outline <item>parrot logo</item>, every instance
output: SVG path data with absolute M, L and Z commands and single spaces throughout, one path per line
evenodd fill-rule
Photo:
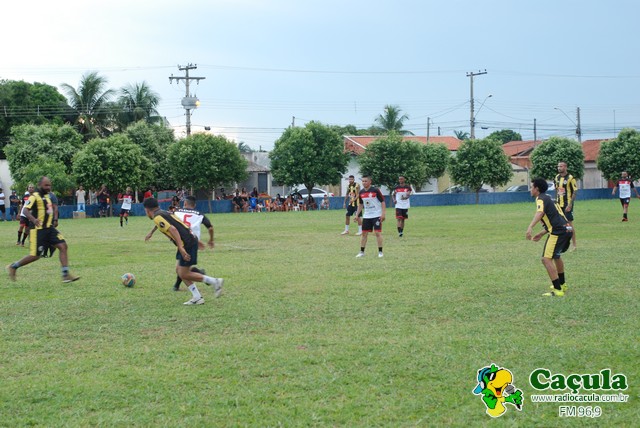
M 522 390 L 516 388 L 513 384 L 513 375 L 508 369 L 499 367 L 492 363 L 491 366 L 484 367 L 478 370 L 477 381 L 477 385 L 473 391 L 473 394 L 482 396 L 482 400 L 486 407 L 486 413 L 494 418 L 502 416 L 507 410 L 505 403 L 509 403 L 516 407 L 518 411 L 522 411 L 522 406 L 524 399 Z

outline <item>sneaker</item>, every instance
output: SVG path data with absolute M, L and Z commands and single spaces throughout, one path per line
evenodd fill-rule
M 13 268 L 10 263 L 10 265 L 5 266 L 8 273 L 10 281 L 16 281 L 16 275 L 17 269 Z
M 566 292 L 568 291 L 568 287 L 567 284 L 562 284 L 561 286 L 562 292 Z M 548 287 L 552 290 L 555 290 L 555 287 L 552 285 Z
M 20 246 L 21 244 L 21 243 L 19 240 L 17 243 L 16 241 L 16 246 Z
M 348 235 L 349 233 L 350 232 L 346 230 L 342 232 L 341 235 Z
M 193 298 L 188 301 L 183 304 L 185 305 L 201 305 L 205 303 L 204 299 L 205 298 L 201 297 L 197 299 L 195 298 Z
M 546 293 L 543 293 L 543 296 L 552 297 L 560 297 L 564 296 L 564 291 L 560 291 L 560 290 L 555 289 L 551 291 Z
M 398 235 L 399 237 L 403 237 L 403 233 L 399 233 Z
M 622 222 L 628 222 L 628 218 L 624 218 L 623 217 Z
M 67 275 L 63 275 L 62 280 L 63 283 L 68 283 L 76 281 L 80 279 L 80 277 L 71 275 L 72 274 L 65 274 Z
M 214 289 L 214 297 L 219 298 L 222 293 L 222 291 L 224 280 L 223 278 L 214 278 L 214 282 L 212 285 Z
M 361 258 L 365 256 L 365 253 L 361 251 L 362 252 L 359 252 L 356 256 L 356 258 Z
M 356 236 L 361 236 L 362 234 L 362 233 L 360 230 L 357 234 L 356 232 Z
M 383 252 L 379 252 L 378 255 L 379 258 L 383 258 L 384 257 Z
M 180 285 L 175 285 L 172 287 L 173 291 L 177 292 L 180 291 Z

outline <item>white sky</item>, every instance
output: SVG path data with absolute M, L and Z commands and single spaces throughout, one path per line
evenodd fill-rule
M 95 70 L 108 78 L 112 89 L 145 80 L 161 97 L 160 112 L 175 126 L 185 125 L 184 111 L 179 103 L 185 92 L 184 84 L 169 83 L 169 75 L 182 76 L 176 65 L 197 64 L 191 75 L 207 78 L 191 88 L 202 104 L 192 117 L 194 133 L 206 125 L 228 137 L 268 151 L 295 115 L 297 126 L 313 119 L 327 124 L 369 126 L 387 103 L 397 105 L 410 117 L 405 126 L 417 135 L 426 135 L 427 117 L 431 118 L 431 135 L 436 135 L 440 125 L 442 135 L 453 135 L 454 129 L 469 132 L 469 79 L 465 73 L 486 69 L 488 73 L 473 79 L 476 104 L 476 137 L 481 138 L 496 130 L 508 128 L 521 133 L 524 139 L 533 139 L 533 120 L 537 119 L 538 139 L 556 135 L 575 137 L 576 107 L 580 107 L 583 138 L 609 138 L 625 126 L 640 128 L 640 67 L 637 53 L 639 2 L 635 0 L 541 0 L 534 2 L 511 0 L 351 0 L 196 0 L 168 1 L 112 0 L 107 2 L 71 0 L 5 2 L 0 9 L 4 40 L 0 62 L 0 78 L 77 86 L 83 73 Z

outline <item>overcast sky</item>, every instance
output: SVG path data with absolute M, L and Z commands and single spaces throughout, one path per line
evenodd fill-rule
M 432 134 L 453 135 L 454 130 L 469 132 L 470 84 L 467 72 L 488 71 L 474 78 L 477 138 L 481 138 L 498 129 L 514 129 L 526 139 L 534 139 L 533 124 L 537 118 L 538 139 L 555 135 L 575 137 L 576 107 L 580 107 L 583 139 L 612 137 L 624 126 L 640 128 L 640 70 L 637 49 L 640 3 L 636 0 L 539 0 L 534 2 L 510 0 L 400 0 L 390 1 L 368 0 L 195 0 L 167 1 L 112 0 L 105 2 L 72 0 L 2 3 L 3 46 L 0 61 L 0 79 L 36 81 L 58 86 L 63 82 L 77 87 L 83 73 L 94 70 L 107 77 L 112 88 L 145 81 L 161 96 L 160 112 L 176 129 L 177 137 L 184 133 L 185 114 L 180 102 L 185 93 L 185 84 L 169 83 L 169 75 L 183 76 L 177 65 L 197 64 L 191 75 L 207 78 L 191 88 L 202 104 L 192 115 L 193 133 L 209 125 L 213 131 L 255 148 L 269 149 L 294 118 L 298 127 L 313 119 L 328 124 L 369 127 L 387 104 L 397 105 L 410 117 L 405 126 L 417 135 L 426 135 L 428 117 Z

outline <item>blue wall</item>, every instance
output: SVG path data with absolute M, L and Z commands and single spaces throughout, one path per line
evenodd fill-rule
M 476 203 L 476 196 L 473 192 L 464 194 L 447 194 L 417 195 L 411 196 L 411 207 L 430 206 L 463 205 L 471 205 Z M 496 204 L 528 202 L 533 200 L 528 192 L 492 192 L 479 194 L 479 204 Z M 205 200 L 198 200 L 197 209 L 206 213 L 232 213 L 232 205 L 230 200 L 211 201 L 211 211 L 209 207 L 209 202 Z M 581 189 L 578 193 L 577 200 L 606 199 L 611 199 L 611 189 Z M 59 211 L 59 218 L 72 218 L 76 206 L 60 206 Z M 344 197 L 330 197 L 330 209 L 343 209 Z M 132 205 L 131 215 L 144 217 L 145 213 L 142 203 Z M 97 205 L 87 206 L 86 213 L 87 217 L 94 217 L 99 209 Z M 118 217 L 120 210 L 120 205 L 114 205 L 113 215 Z M 171 203 L 160 203 L 161 209 L 167 209 Z M 391 206 L 389 196 L 386 197 L 387 206 Z

